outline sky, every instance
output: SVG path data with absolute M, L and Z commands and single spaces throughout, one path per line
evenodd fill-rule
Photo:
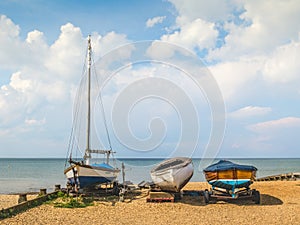
M 51 157 L 64 158 L 67 154 L 76 108 L 76 97 L 82 80 L 88 34 L 91 36 L 96 71 L 104 85 L 95 90 L 95 102 L 101 93 L 110 141 L 118 157 L 164 157 L 183 155 L 196 157 L 245 158 L 300 157 L 299 143 L 300 121 L 300 4 L 298 0 L 227 0 L 194 0 L 112 1 L 22 0 L 1 0 L 0 5 L 0 157 L 32 157 L 36 158 Z M 109 145 L 103 119 L 95 115 L 93 125 L 96 135 L 94 144 L 106 149 Z M 119 60 L 123 64 L 113 70 L 106 64 L 107 60 Z M 78 128 L 80 135 L 76 136 L 79 148 L 84 149 L 83 130 Z M 198 77 L 193 76 L 195 70 L 199 72 L 199 66 L 205 68 Z M 102 111 L 100 106 L 95 103 L 94 112 Z M 203 78 L 199 87 L 198 78 Z M 137 49 L 143 52 L 136 55 Z

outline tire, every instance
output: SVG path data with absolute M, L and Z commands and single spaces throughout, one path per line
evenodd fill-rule
M 117 183 L 116 184 L 114 181 L 113 186 L 112 194 L 116 196 L 119 196 L 120 189 Z
M 260 192 L 255 190 L 254 189 L 252 193 L 253 197 L 253 201 L 256 203 L 254 204 L 260 204 Z
M 208 204 L 210 200 L 210 196 L 208 190 L 206 189 L 203 193 L 205 203 Z

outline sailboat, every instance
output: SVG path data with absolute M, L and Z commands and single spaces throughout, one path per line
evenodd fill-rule
M 75 188 L 77 190 L 93 187 L 100 184 L 107 183 L 113 183 L 117 178 L 121 170 L 109 164 L 110 156 L 114 153 L 111 147 L 110 138 L 109 141 L 110 149 L 106 150 L 97 150 L 91 149 L 91 85 L 91 69 L 92 61 L 91 57 L 92 53 L 91 39 L 89 35 L 88 40 L 87 63 L 87 94 L 86 92 L 87 100 L 87 115 L 86 128 L 87 126 L 86 135 L 86 146 L 83 158 L 80 162 L 72 158 L 72 150 L 70 151 L 70 155 L 68 161 L 70 166 L 64 170 L 64 174 L 65 174 L 68 180 L 68 184 Z M 92 163 L 92 154 L 101 154 L 105 156 L 105 162 L 101 163 Z M 102 110 L 104 121 L 106 128 L 107 135 L 109 136 L 105 120 L 104 114 L 104 110 Z M 73 127 L 75 122 L 73 121 Z

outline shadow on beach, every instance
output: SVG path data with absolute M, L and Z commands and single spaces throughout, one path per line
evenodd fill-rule
M 247 205 L 258 206 L 267 206 L 278 205 L 282 205 L 283 203 L 284 202 L 280 199 L 276 197 L 266 194 L 261 194 L 261 200 L 260 204 L 256 204 L 250 199 L 241 199 L 227 200 L 228 203 L 243 206 Z
M 187 204 L 195 206 L 204 206 L 206 205 L 204 201 L 202 196 L 183 196 L 181 200 L 175 201 L 179 203 Z
M 284 202 L 280 199 L 276 197 L 266 194 L 261 194 L 261 205 L 282 205 L 283 203 Z
M 284 202 L 280 199 L 276 197 L 266 194 L 261 194 L 261 202 L 260 204 L 256 204 L 250 199 L 236 199 L 218 200 L 213 200 L 208 204 L 231 204 L 241 206 L 263 206 L 270 205 L 268 206 L 275 205 L 282 205 L 283 203 Z M 196 206 L 204 206 L 208 205 L 204 202 L 204 200 L 202 196 L 196 197 L 191 197 L 185 196 L 180 200 L 178 201 L 179 203 L 188 204 Z

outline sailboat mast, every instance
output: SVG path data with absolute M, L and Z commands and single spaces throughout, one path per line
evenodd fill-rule
M 88 90 L 87 95 L 87 132 L 86 152 L 85 156 L 86 160 L 86 164 L 89 164 L 89 159 L 91 158 L 90 147 L 90 115 L 91 107 L 90 100 L 91 78 L 91 40 L 90 34 L 88 37 L 88 68 L 87 87 Z

